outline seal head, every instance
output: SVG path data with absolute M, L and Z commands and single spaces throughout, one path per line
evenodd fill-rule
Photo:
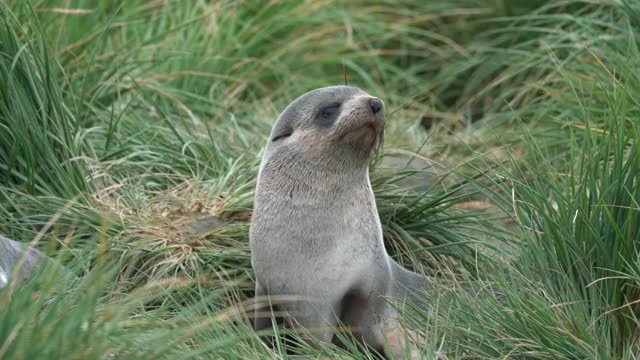
M 270 157 L 275 153 L 296 152 L 309 154 L 316 159 L 320 153 L 324 161 L 331 157 L 339 157 L 346 161 L 352 161 L 361 162 L 368 159 L 382 142 L 384 122 L 384 103 L 379 99 L 370 95 L 358 88 L 347 86 L 332 86 L 314 90 L 302 95 L 287 106 L 278 118 L 272 130 L 265 154 Z

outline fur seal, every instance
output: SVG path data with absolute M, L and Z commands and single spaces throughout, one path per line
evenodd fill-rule
M 284 301 L 276 305 L 279 313 L 286 313 L 285 324 L 310 329 L 320 341 L 339 343 L 335 336 L 335 325 L 339 322 L 349 327 L 357 339 L 381 352 L 390 338 L 385 336 L 386 331 L 392 329 L 395 312 L 387 298 L 403 301 L 411 296 L 412 290 L 426 288 L 426 278 L 403 268 L 390 257 L 384 247 L 382 229 L 369 176 L 369 161 L 380 145 L 383 132 L 385 106 L 381 100 L 356 87 L 333 86 L 313 90 L 299 97 L 286 107 L 274 124 L 260 164 L 250 229 L 251 262 L 256 278 L 255 297 L 285 297 Z M 256 331 L 272 327 L 270 316 L 257 311 L 253 325 Z M 401 344 L 396 344 L 396 349 L 386 355 L 397 356 Z
M 27 281 L 36 272 L 55 261 L 36 249 L 16 241 L 0 236 L 0 288 L 5 287 L 9 282 L 9 277 L 12 275 L 15 268 L 21 261 L 24 256 L 20 269 L 17 273 L 17 281 L 22 282 Z M 63 268 L 63 272 L 67 272 L 66 268 Z

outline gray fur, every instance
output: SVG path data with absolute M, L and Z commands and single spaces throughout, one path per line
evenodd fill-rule
M 46 259 L 46 256 L 36 249 L 29 248 L 25 245 L 10 239 L 0 236 L 0 287 L 4 287 L 8 282 L 9 277 L 13 272 L 15 267 L 21 258 L 26 255 L 22 266 L 18 274 L 18 280 L 23 281 L 29 278 L 34 270 L 42 264 L 39 259 Z
M 0 289 L 8 284 L 9 278 L 13 273 L 20 261 L 24 256 L 24 260 L 17 274 L 17 282 L 23 282 L 30 278 L 38 270 L 50 263 L 51 259 L 41 252 L 37 250 L 19 242 L 0 236 Z
M 301 96 L 288 106 L 274 124 L 260 167 L 250 233 L 252 266 L 256 277 L 256 296 L 302 296 L 310 301 L 291 300 L 280 304 L 278 308 L 292 315 L 289 319 L 308 329 L 321 328 L 315 335 L 323 341 L 335 341 L 333 327 L 338 320 L 351 327 L 356 336 L 372 347 L 381 350 L 385 341 L 382 333 L 395 314 L 385 299 L 391 297 L 403 301 L 411 296 L 407 290 L 419 290 L 425 287 L 427 279 L 401 267 L 388 256 L 383 243 L 382 229 L 369 177 L 368 165 L 382 134 L 384 110 L 374 114 L 368 102 L 371 97 L 357 87 L 337 86 L 314 90 Z M 329 125 L 319 120 L 318 114 L 324 107 L 340 102 L 340 113 Z M 255 320 L 256 331 L 272 326 L 261 313 Z

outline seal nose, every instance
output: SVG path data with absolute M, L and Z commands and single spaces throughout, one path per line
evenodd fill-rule
M 370 106 L 373 113 L 373 114 L 377 114 L 383 107 L 383 103 L 379 99 L 375 98 L 371 98 L 369 101 L 369 106 Z

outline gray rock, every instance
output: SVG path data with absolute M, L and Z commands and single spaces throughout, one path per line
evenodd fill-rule
M 395 152 L 391 153 L 385 153 L 377 167 L 382 173 L 399 174 L 406 172 L 406 176 L 394 184 L 403 190 L 411 190 L 417 192 L 429 192 L 436 188 L 443 190 L 462 182 L 464 179 L 460 176 L 456 174 L 446 165 L 431 159 L 407 152 Z
M 198 235 L 204 235 L 209 233 L 218 228 L 226 225 L 226 222 L 222 219 L 216 216 L 210 215 L 206 216 L 198 219 L 188 224 L 188 230 Z

